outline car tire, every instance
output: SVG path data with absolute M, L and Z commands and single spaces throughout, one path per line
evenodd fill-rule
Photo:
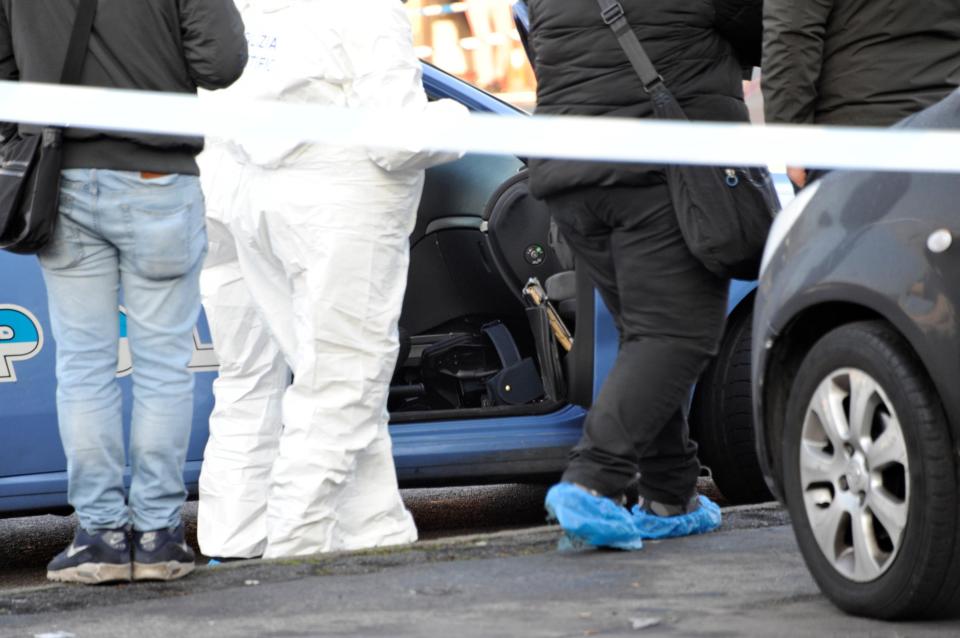
M 810 571 L 825 595 L 840 608 L 852 614 L 885 619 L 936 617 L 960 613 L 960 494 L 954 449 L 941 401 L 923 366 L 906 341 L 883 321 L 852 323 L 833 330 L 817 342 L 805 358 L 793 382 L 787 407 L 783 446 L 784 491 L 798 543 Z
M 699 446 L 699 459 L 709 469 L 715 485 L 727 501 L 733 504 L 747 504 L 774 500 L 764 480 L 757 457 L 752 407 L 751 370 L 752 307 L 746 306 L 732 315 L 717 357 L 709 366 L 698 383 L 691 412 L 692 434 Z

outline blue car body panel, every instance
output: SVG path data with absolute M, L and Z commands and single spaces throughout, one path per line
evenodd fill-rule
M 455 100 L 474 112 L 486 112 L 501 115 L 523 115 L 523 111 L 507 103 L 502 101 L 470 84 L 454 77 L 425 62 L 422 66 L 423 73 L 422 78 L 425 90 L 432 99 L 446 98 Z
M 67 505 L 66 462 L 57 429 L 54 347 L 50 329 L 45 288 L 36 259 L 0 251 L 0 454 L 0 512 L 53 509 Z M 402 483 L 480 481 L 552 473 L 562 466 L 566 453 L 579 440 L 585 409 L 569 404 L 549 414 L 395 424 L 390 426 L 398 475 Z M 202 317 L 196 332 L 194 424 L 185 472 L 188 487 L 195 491 L 207 434 L 207 420 L 213 405 L 212 384 L 216 374 L 209 359 L 212 352 L 206 320 Z M 424 65 L 424 85 L 431 97 L 455 99 L 475 111 L 521 116 L 523 112 L 429 65 Z M 593 387 L 595 396 L 615 359 L 618 346 L 618 333 L 609 313 L 597 295 L 594 305 L 594 328 Z M 730 298 L 731 310 L 751 292 L 754 283 L 733 282 Z M 125 408 L 125 427 L 129 429 L 132 384 L 129 376 L 120 378 Z

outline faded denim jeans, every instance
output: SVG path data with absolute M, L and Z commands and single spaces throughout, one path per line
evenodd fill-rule
M 101 170 L 74 169 L 63 171 L 59 224 L 53 241 L 39 256 L 46 283 L 53 336 L 56 342 L 57 403 L 60 433 L 68 464 L 68 498 L 85 530 L 116 529 L 131 524 L 141 532 L 177 526 L 186 494 L 183 470 L 193 414 L 193 377 L 187 367 L 193 350 L 193 329 L 200 311 L 199 275 L 206 248 L 203 197 L 197 176 L 173 175 L 145 179 L 138 173 Z M 127 334 L 133 360 L 133 403 L 129 451 L 132 479 L 127 499 L 123 483 L 125 456 L 121 390 L 117 381 L 119 327 L 118 310 L 121 289 L 127 316 Z

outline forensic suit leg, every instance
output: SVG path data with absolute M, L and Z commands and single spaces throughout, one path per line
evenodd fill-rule
M 362 181 L 325 179 L 327 172 L 289 168 L 278 171 L 263 170 L 250 180 L 251 192 L 240 228 L 239 244 L 254 246 L 244 274 L 273 333 L 286 337 L 282 347 L 295 376 L 283 399 L 283 430 L 274 467 L 268 505 L 268 541 L 264 557 L 278 557 L 416 541 L 416 528 L 399 495 L 387 428 L 386 403 L 398 349 L 397 328 L 405 287 L 410 233 L 422 182 L 381 186 Z M 290 312 L 263 301 L 289 285 Z
M 216 149 L 211 149 L 200 160 L 209 176 L 203 180 L 207 190 L 209 251 L 201 277 L 203 301 L 220 365 L 219 374 L 214 383 L 215 406 L 209 420 L 209 436 L 199 483 L 198 538 L 201 549 L 205 555 L 246 558 L 262 555 L 267 543 L 266 512 L 272 466 L 277 454 L 281 425 L 281 400 L 290 378 L 289 369 L 254 300 L 243 274 L 238 247 L 230 226 L 233 200 L 238 186 L 239 167 L 230 165 L 226 156 L 217 162 Z

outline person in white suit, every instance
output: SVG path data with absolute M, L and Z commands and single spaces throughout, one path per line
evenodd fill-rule
M 198 537 L 203 553 L 219 557 L 277 557 L 409 543 L 417 539 L 416 527 L 399 494 L 388 431 L 387 397 L 398 350 L 398 322 L 406 284 L 409 244 L 427 166 L 454 159 L 457 155 L 292 142 L 257 135 L 251 122 L 251 133 L 229 140 L 212 140 L 200 161 L 204 167 L 210 249 L 201 280 L 203 299 L 221 366 L 200 482 Z M 458 117 L 467 111 L 449 100 L 427 103 L 408 19 L 400 0 L 352 0 L 348 2 L 297 0 L 249 0 L 242 7 L 251 56 L 244 76 L 226 95 L 322 105 Z

